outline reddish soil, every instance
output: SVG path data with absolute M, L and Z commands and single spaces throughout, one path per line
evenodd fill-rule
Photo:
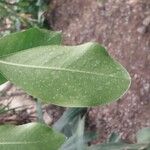
M 48 13 L 47 17 L 49 21 L 49 26 L 56 30 L 61 30 L 63 34 L 64 44 L 70 45 L 74 45 L 90 41 L 96 41 L 100 43 L 106 47 L 111 55 L 115 58 L 126 67 L 130 74 L 132 78 L 132 84 L 130 89 L 124 97 L 118 101 L 111 104 L 99 107 L 89 109 L 89 117 L 90 127 L 95 129 L 99 132 L 101 136 L 99 141 L 103 141 L 112 131 L 122 134 L 122 138 L 132 142 L 135 141 L 135 133 L 141 128 L 146 126 L 150 127 L 150 1 L 148 0 L 79 0 L 51 0 L 51 11 Z

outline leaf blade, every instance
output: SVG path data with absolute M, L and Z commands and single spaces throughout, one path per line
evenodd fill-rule
M 70 107 L 82 107 L 93 106 L 107 103 L 115 100 L 124 94 L 130 85 L 130 77 L 127 71 L 118 63 L 111 58 L 103 47 L 96 43 L 90 43 L 92 42 L 77 46 L 43 46 L 30 49 L 16 53 L 7 57 L 0 58 L 0 70 L 8 79 L 21 87 L 30 94 L 53 104 Z
M 24 49 L 32 48 L 38 46 L 44 45 L 59 44 L 57 45 L 61 44 L 61 36 L 60 32 L 55 32 L 42 29 L 40 29 L 36 27 L 29 29 L 24 31 L 13 33 L 7 36 L 1 38 L 0 41 L 0 57 L 6 56 L 16 52 L 26 50 Z M 7 81 L 7 80 L 0 72 L 0 84 L 1 84 Z
M 8 125 L 2 126 L 0 126 L 0 149 L 3 150 L 11 150 L 9 149 L 16 150 L 27 150 L 25 149 L 32 150 L 57 150 L 64 141 L 64 137 L 62 134 L 55 132 L 50 128 L 47 126 L 43 124 L 37 123 L 29 123 L 29 124 L 17 126 Z

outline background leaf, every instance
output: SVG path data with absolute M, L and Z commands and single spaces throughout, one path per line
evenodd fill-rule
M 62 134 L 55 132 L 50 128 L 47 126 L 43 124 L 35 123 L 31 123 L 27 124 L 18 126 L 4 125 L 6 126 L 0 126 L 0 150 L 41 150 L 58 150 L 61 145 L 62 144 L 63 144 L 65 138 L 64 137 Z
M 85 108 L 70 108 L 66 110 L 62 116 L 53 126 L 53 128 L 57 131 L 61 132 L 66 135 L 67 139 L 67 141 L 62 145 L 61 150 L 84 150 L 89 142 L 96 139 L 97 137 L 97 136 L 96 132 L 88 131 L 86 131 L 84 130 L 85 126 L 85 120 L 87 109 Z
M 60 119 L 56 122 L 55 123 L 53 126 L 53 127 L 56 131 L 61 132 L 67 136 L 68 137 L 72 136 L 73 133 L 78 123 L 78 121 L 76 120 L 78 120 L 80 116 L 85 114 L 87 110 L 86 108 L 68 108 L 63 114 Z
M 121 135 L 119 135 L 113 132 L 114 133 L 111 133 L 107 140 L 107 143 L 122 143 Z
M 150 150 L 150 128 L 144 128 L 139 131 L 138 130 L 137 137 L 137 143 L 133 144 L 128 144 L 126 143 L 122 140 L 121 140 L 120 136 L 117 136 L 117 135 L 113 133 L 109 138 L 107 142 L 108 143 L 94 145 L 86 148 L 86 150 Z
M 146 127 L 148 128 L 144 128 L 139 131 L 138 130 L 137 137 L 137 142 L 140 143 L 149 143 L 150 145 L 150 128 Z
M 57 44 L 57 45 L 61 44 L 61 36 L 60 32 L 55 32 L 42 29 L 35 27 L 36 28 L 32 28 L 25 31 L 19 32 L 14 33 L 7 36 L 1 38 L 0 41 L 0 57 L 4 56 L 9 55 L 16 52 L 21 51 L 26 49 L 35 47 L 45 45 Z M 1 84 L 7 81 L 2 75 L 1 73 L 0 75 L 0 84 Z
M 35 97 L 42 99 L 43 101 L 62 106 L 73 107 L 83 107 L 94 106 L 107 103 L 117 99 L 124 94 L 129 87 L 130 83 L 130 77 L 126 70 L 118 63 L 109 56 L 105 49 L 98 44 L 92 42 L 77 46 L 42 46 L 14 53 L 8 56 L 0 58 L 0 70 L 4 76 L 12 82 L 21 87 L 26 91 Z

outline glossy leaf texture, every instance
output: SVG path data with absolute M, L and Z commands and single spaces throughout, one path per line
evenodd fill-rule
M 1 38 L 0 41 L 0 57 L 1 57 L 12 54 L 13 53 L 27 49 L 39 46 L 46 45 L 52 45 L 50 44 L 56 45 L 57 43 L 57 45 L 61 44 L 61 36 L 60 32 L 57 32 L 49 31 L 35 27 L 24 31 L 14 33 L 7 36 Z M 1 73 L 0 76 L 0 84 L 1 84 L 7 81 L 6 78 L 3 77 Z
M 27 124 L 18 126 L 14 126 L 10 125 L 0 126 L 0 150 L 58 150 L 63 143 L 65 139 L 64 135 L 61 134 L 53 131 L 53 130 L 46 125 L 45 124 L 35 123 L 31 123 Z
M 19 86 L 29 93 L 29 94 L 41 99 L 46 102 L 62 106 L 71 107 L 83 107 L 94 106 L 104 104 L 116 100 L 122 96 L 129 87 L 130 83 L 130 77 L 128 73 L 120 64 L 110 57 L 105 48 L 96 43 L 89 42 L 81 45 L 75 46 L 59 46 L 55 45 L 49 46 L 42 46 L 33 48 L 11 54 L 0 58 L 0 70 L 3 75 L 9 80 L 15 84 Z

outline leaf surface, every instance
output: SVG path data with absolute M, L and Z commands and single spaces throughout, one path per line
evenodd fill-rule
M 0 40 L 0 57 L 9 55 L 16 52 L 31 48 L 44 45 L 48 45 L 55 44 L 59 45 L 61 42 L 61 36 L 60 32 L 46 31 L 48 30 L 40 29 L 35 27 L 24 31 L 13 33 L 7 36 L 2 37 Z M 6 78 L 3 77 L 1 73 L 0 74 L 0 84 L 1 84 L 7 81 Z
M 50 128 L 47 126 L 43 124 L 37 123 L 31 123 L 27 124 L 18 126 L 14 126 L 10 125 L 0 126 L 0 150 L 58 150 L 59 148 L 63 143 L 65 139 L 63 135 L 59 133 L 55 132 Z
M 127 71 L 117 62 L 111 58 L 103 47 L 96 43 L 89 42 L 85 44 L 76 46 L 43 46 L 37 47 L 14 53 L 0 59 L 0 70 L 3 75 L 9 80 L 17 85 L 21 87 L 31 95 L 41 99 L 46 102 L 49 102 L 53 104 L 70 107 L 83 107 L 94 106 L 107 103 L 115 100 L 122 96 L 129 87 L 130 83 L 130 77 Z

